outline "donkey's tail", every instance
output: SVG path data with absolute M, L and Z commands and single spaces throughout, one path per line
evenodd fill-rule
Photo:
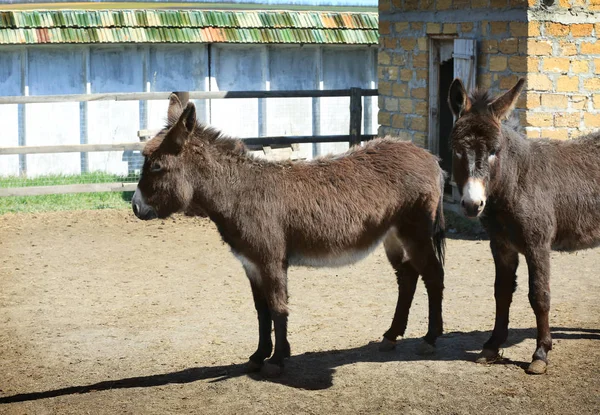
M 441 262 L 442 266 L 444 264 L 446 243 L 445 236 L 445 221 L 443 207 L 443 201 L 445 180 L 446 174 L 440 167 L 440 196 L 433 225 L 433 233 L 432 237 L 437 258 Z

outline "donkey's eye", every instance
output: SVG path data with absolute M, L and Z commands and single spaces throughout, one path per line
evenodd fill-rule
M 489 153 L 490 157 L 493 156 L 497 155 L 496 154 L 496 150 L 495 149 L 491 149 Z
M 155 162 L 151 164 L 150 169 L 151 172 L 160 172 L 162 170 L 162 166 L 158 163 Z

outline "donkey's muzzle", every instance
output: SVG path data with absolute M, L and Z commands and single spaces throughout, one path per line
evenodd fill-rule
M 462 208 L 465 215 L 472 218 L 479 216 L 483 211 L 485 206 L 485 202 L 483 200 L 471 201 L 472 200 L 466 201 L 463 199 L 461 203 Z
M 132 199 L 132 208 L 134 213 L 139 219 L 146 220 L 154 219 L 158 217 L 156 211 L 150 206 L 146 203 L 138 188 L 136 190 Z

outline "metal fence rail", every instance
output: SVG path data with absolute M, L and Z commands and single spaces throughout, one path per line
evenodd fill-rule
M 351 146 L 375 138 L 374 134 L 362 135 L 362 97 L 378 96 L 378 91 L 374 89 L 351 88 L 343 90 L 248 91 L 204 91 L 176 92 L 185 103 L 190 99 L 198 99 L 259 98 L 301 98 L 350 97 L 350 121 L 347 135 L 276 136 L 242 138 L 250 150 L 258 150 L 268 146 L 289 146 L 297 144 L 316 143 L 348 142 Z M 0 147 L 0 155 L 18 155 L 22 158 L 29 154 L 75 153 L 82 153 L 82 159 L 92 152 L 121 151 L 126 152 L 141 152 L 145 145 L 144 138 L 154 135 L 154 131 L 142 130 L 137 133 L 142 142 L 134 143 L 93 144 Z M 90 102 L 95 101 L 138 101 L 167 100 L 170 94 L 166 92 L 141 92 L 136 93 L 87 94 L 34 96 L 8 96 L 0 97 L 0 104 L 17 104 L 22 105 L 38 103 Z M 135 189 L 137 177 L 125 177 L 126 181 L 116 182 L 14 187 L 0 188 L 0 196 L 26 196 L 69 193 L 100 192 L 112 191 L 121 192 Z

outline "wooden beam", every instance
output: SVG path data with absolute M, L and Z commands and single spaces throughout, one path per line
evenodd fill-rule
M 78 102 L 103 101 L 128 101 L 167 100 L 170 94 L 169 92 L 137 92 L 133 93 L 109 93 L 87 94 L 51 95 L 27 96 L 0 96 L 0 104 L 20 104 L 43 103 Z M 189 92 L 189 99 L 214 99 L 237 98 L 295 98 L 302 97 L 306 98 L 317 97 L 329 97 L 350 96 L 350 90 L 346 89 L 339 90 L 300 90 L 278 91 L 197 91 Z M 364 89 L 360 91 L 362 96 L 376 96 L 378 93 L 376 89 Z
M 68 185 L 46 186 L 37 186 L 14 188 L 0 188 L 0 197 L 11 196 L 32 196 L 58 194 L 88 193 L 101 192 L 120 192 L 135 191 L 138 183 L 96 183 L 92 184 L 80 184 Z
M 351 88 L 350 105 L 350 113 L 349 142 L 350 146 L 359 145 L 361 140 L 362 110 L 362 97 L 360 92 L 360 88 Z
M 82 152 L 115 151 L 139 151 L 143 150 L 145 143 L 137 142 L 131 143 L 105 144 L 90 144 L 68 145 L 42 146 L 5 147 L 0 147 L 0 155 L 21 154 L 40 154 Z

